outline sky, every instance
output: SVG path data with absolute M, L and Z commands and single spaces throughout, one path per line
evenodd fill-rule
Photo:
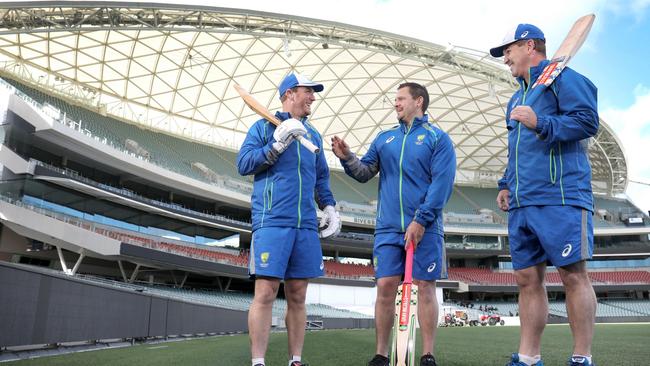
M 613 129 L 620 140 L 627 158 L 629 179 L 650 184 L 650 118 L 650 49 L 647 45 L 650 41 L 650 0 L 552 0 L 529 2 L 518 0 L 456 0 L 452 1 L 400 0 L 350 0 L 306 1 L 285 0 L 279 1 L 257 0 L 184 0 L 182 3 L 217 7 L 246 9 L 321 19 L 386 31 L 442 45 L 453 45 L 485 51 L 499 43 L 508 29 L 519 23 L 532 23 L 541 28 L 546 35 L 548 55 L 553 54 L 576 19 L 588 13 L 596 13 L 596 19 L 588 39 L 569 65 L 592 80 L 599 90 L 599 115 Z M 650 211 L 650 186 L 629 182 L 626 193 L 633 203 L 646 212 Z M 181 3 L 179 0 L 150 0 L 165 3 Z

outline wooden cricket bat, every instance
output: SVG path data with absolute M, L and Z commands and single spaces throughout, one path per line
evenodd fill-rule
M 260 103 L 242 87 L 238 84 L 234 84 L 235 89 L 244 101 L 247 106 L 256 113 L 260 116 L 264 118 L 275 125 L 275 126 L 279 126 L 281 123 L 271 112 Z M 302 136 L 300 136 L 296 139 L 310 151 L 314 153 L 319 153 L 319 148 L 313 144 L 310 140 L 306 139 Z
M 531 87 L 526 98 L 526 105 L 532 105 L 545 89 L 550 86 L 581 47 L 587 37 L 595 19 L 595 14 L 589 14 L 578 19 L 574 24 L 548 65 L 546 66 L 537 80 Z
M 393 336 L 392 349 L 390 357 L 390 366 L 411 366 L 415 364 L 416 323 L 418 286 L 412 283 L 412 273 L 414 245 L 411 241 L 407 246 L 404 280 L 398 289 L 396 298 L 395 319 L 393 330 Z

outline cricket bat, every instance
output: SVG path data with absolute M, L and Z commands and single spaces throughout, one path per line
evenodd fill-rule
M 559 75 L 580 48 L 586 39 L 595 19 L 595 14 L 590 14 L 579 18 L 574 24 L 548 65 L 546 66 L 537 80 L 530 88 L 526 100 L 526 105 L 532 105 L 545 89 L 550 86 Z
M 275 125 L 275 126 L 279 126 L 281 123 L 271 112 L 260 103 L 242 87 L 238 84 L 234 84 L 234 87 L 243 100 L 248 107 L 260 116 L 264 118 Z M 319 148 L 313 144 L 310 140 L 306 139 L 302 136 L 298 136 L 297 140 L 310 151 L 313 153 L 319 153 Z
M 418 286 L 412 284 L 412 272 L 414 247 L 413 242 L 409 242 L 406 252 L 406 256 L 404 280 L 398 289 L 396 298 L 395 319 L 393 330 L 393 336 L 392 349 L 390 359 L 390 366 L 411 366 L 415 364 L 416 323 Z

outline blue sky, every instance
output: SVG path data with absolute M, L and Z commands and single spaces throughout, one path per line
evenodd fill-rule
M 588 39 L 570 65 L 591 79 L 599 89 L 599 111 L 602 118 L 615 130 L 626 152 L 629 178 L 650 183 L 650 161 L 648 157 L 650 141 L 650 50 L 647 45 L 650 40 L 650 0 L 552 0 L 529 2 L 518 0 L 433 1 L 419 0 L 353 0 L 305 1 L 285 0 L 276 2 L 265 0 L 187 0 L 182 3 L 222 7 L 248 9 L 322 19 L 387 31 L 443 45 L 449 44 L 486 51 L 500 42 L 508 28 L 522 22 L 535 24 L 545 32 L 549 54 L 553 54 L 576 18 L 589 13 L 596 13 L 596 20 Z M 630 183 L 627 192 L 632 201 L 645 211 L 650 210 L 650 186 Z M 179 3 L 179 1 L 159 0 L 158 2 Z

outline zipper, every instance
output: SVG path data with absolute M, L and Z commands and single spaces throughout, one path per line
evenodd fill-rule
M 404 150 L 405 144 L 409 133 L 412 127 L 415 122 L 414 118 L 409 126 L 408 130 L 407 130 L 403 140 L 401 150 L 399 164 L 399 198 L 400 204 L 401 226 L 402 232 L 406 231 L 405 230 L 404 223 L 403 197 L 402 196 L 403 174 L 402 166 Z
M 302 191 L 302 181 L 300 168 L 301 166 L 301 155 L 300 153 L 301 149 L 301 145 L 299 141 L 295 140 L 296 145 L 297 149 L 298 159 L 298 168 L 297 166 L 298 174 L 299 186 L 298 207 L 298 219 L 297 228 L 300 228 L 301 222 L 301 213 Z
M 518 159 L 518 149 L 520 140 L 521 128 L 521 124 L 518 120 L 518 125 L 517 140 L 515 150 L 515 171 L 516 179 L 515 196 L 518 208 L 520 207 L 520 203 L 518 195 L 519 184 Z M 521 105 L 525 105 L 525 101 L 527 93 L 530 87 L 530 79 L 523 93 Z M 532 68 L 529 68 L 529 79 L 531 75 Z M 523 84 L 522 87 L 523 90 Z

